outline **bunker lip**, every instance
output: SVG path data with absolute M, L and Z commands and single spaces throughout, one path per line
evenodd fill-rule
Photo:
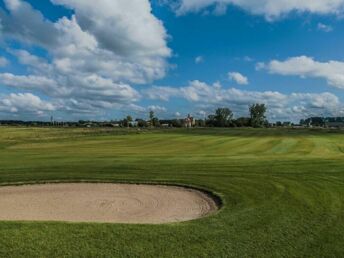
M 213 213 L 219 209 L 219 199 L 203 190 L 198 190 L 193 187 L 174 186 L 168 185 L 146 184 L 102 183 L 50 183 L 46 184 L 13 186 L 0 186 L 0 221 L 50 221 L 83 222 L 121 223 L 144 224 L 159 224 L 186 221 L 204 217 Z

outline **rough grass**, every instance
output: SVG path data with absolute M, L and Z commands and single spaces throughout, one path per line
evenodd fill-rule
M 91 180 L 180 183 L 203 187 L 218 193 L 223 198 L 224 206 L 219 214 L 204 219 L 188 222 L 164 225 L 78 224 L 40 222 L 0 222 L 0 257 L 344 257 L 344 133 L 331 131 L 297 130 L 213 129 L 144 131 L 139 132 L 132 130 L 7 128 L 0 126 L 0 180 L 2 184 L 33 181 L 66 180 Z

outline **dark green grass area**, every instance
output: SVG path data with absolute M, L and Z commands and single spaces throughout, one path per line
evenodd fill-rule
M 216 215 L 194 221 L 164 225 L 142 225 L 30 222 L 0 222 L 0 257 L 344 257 L 344 134 L 338 131 L 314 130 L 232 129 L 158 130 L 141 131 L 131 130 L 7 128 L 0 126 L 0 184 L 23 182 L 61 180 L 65 181 L 86 180 L 97 180 L 115 182 L 149 182 L 193 185 L 213 191 L 223 198 L 224 205 L 221 211 Z

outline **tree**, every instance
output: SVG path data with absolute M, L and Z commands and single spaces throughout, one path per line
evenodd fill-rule
M 143 127 L 147 127 L 147 122 L 145 120 L 141 119 L 136 119 L 138 127 L 143 128 Z
M 149 113 L 149 118 L 151 122 L 152 122 L 155 116 L 154 111 L 151 110 Z
M 173 120 L 172 121 L 172 126 L 174 127 L 178 127 L 178 128 L 182 127 L 183 124 L 181 119 L 175 119 Z
M 267 109 L 265 105 L 266 104 L 261 104 L 255 103 L 257 104 L 254 104 L 249 107 L 251 123 L 251 126 L 256 127 L 263 127 L 265 123 L 266 118 L 265 116 Z
M 233 117 L 233 112 L 228 108 L 218 108 L 215 113 L 215 117 L 214 118 L 216 122 L 216 125 L 220 127 L 225 127 L 230 125 L 232 121 Z
M 155 127 L 159 127 L 160 126 L 160 122 L 158 118 L 156 117 L 154 117 L 152 121 L 153 126 Z
M 133 120 L 133 119 L 129 114 L 124 120 L 124 125 L 128 127 L 130 126 L 130 124 Z
M 151 110 L 149 113 L 149 118 L 150 126 L 154 126 L 154 120 L 155 116 L 154 111 Z
M 212 127 L 216 126 L 216 124 L 215 115 L 209 115 L 207 120 L 206 121 L 206 125 L 210 127 Z
M 201 119 L 197 119 L 195 122 L 196 126 L 199 127 L 205 127 L 206 125 L 205 120 Z
M 133 119 L 129 114 L 126 118 L 126 119 L 129 123 L 133 121 Z
M 246 117 L 240 117 L 233 122 L 235 123 L 237 127 L 249 127 L 250 125 L 250 118 Z

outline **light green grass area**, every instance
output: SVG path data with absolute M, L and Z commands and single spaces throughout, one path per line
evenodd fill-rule
M 0 183 L 8 183 L 59 180 L 67 181 L 84 180 L 95 180 L 119 182 L 149 182 L 193 185 L 213 191 L 223 198 L 224 206 L 218 214 L 195 221 L 163 225 L 142 225 L 33 222 L 0 222 L 0 257 L 344 257 L 344 133 L 334 131 L 255 129 L 226 129 L 162 130 L 138 131 L 134 130 L 9 128 L 0 126 Z

